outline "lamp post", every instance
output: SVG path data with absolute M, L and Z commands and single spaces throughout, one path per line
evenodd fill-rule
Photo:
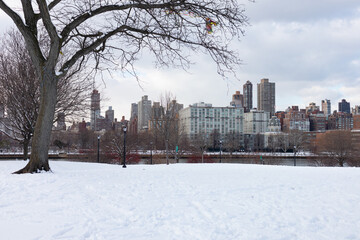
M 123 152 L 123 166 L 121 167 L 126 168 L 126 134 L 127 128 L 125 125 L 123 128 L 124 135 L 124 139 Z
M 152 159 L 153 160 L 152 158 L 152 154 L 153 142 L 150 142 L 151 149 L 150 156 L 150 162 L 151 166 L 153 163 Z
M 219 141 L 220 147 L 220 161 L 218 162 L 222 163 L 222 140 Z
M 294 151 L 293 149 L 294 153 L 294 166 L 296 166 L 296 146 L 294 146 Z
M 98 136 L 97 139 L 97 162 L 100 163 L 100 136 Z

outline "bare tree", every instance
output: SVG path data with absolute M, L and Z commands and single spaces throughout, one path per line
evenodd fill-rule
M 294 158 L 294 166 L 296 166 L 296 155 L 300 152 L 304 150 L 306 146 L 306 136 L 304 133 L 304 132 L 297 130 L 290 130 L 288 134 L 289 140 L 289 145 L 292 150 L 293 150 Z
M 160 96 L 160 102 L 161 108 L 163 112 L 160 119 L 157 119 L 158 123 L 154 125 L 154 129 L 162 138 L 164 142 L 166 154 L 166 163 L 169 164 L 169 155 L 171 151 L 175 157 L 178 163 L 178 157 L 177 152 L 179 148 L 179 144 L 185 136 L 183 129 L 179 124 L 179 118 L 178 113 L 182 105 L 177 103 L 176 98 L 170 92 L 166 92 Z
M 285 153 L 289 150 L 290 146 L 289 137 L 288 133 L 284 133 L 279 136 L 279 143 L 281 150 Z
M 4 102 L 6 108 L 7 116 L 2 123 L 8 131 L 4 131 L 4 133 L 9 132 L 9 136 L 18 141 L 23 145 L 23 155 L 24 159 L 28 159 L 28 146 L 34 133 L 34 129 L 39 110 L 40 102 L 40 85 L 23 39 L 19 32 L 12 30 L 4 37 L 0 51 L 0 90 L 2 93 L 0 97 L 0 101 Z M 84 113 L 87 108 L 87 104 L 90 90 L 92 86 L 85 76 L 81 76 L 81 68 L 76 71 L 72 72 L 66 77 L 59 80 L 57 88 L 58 92 L 55 111 L 57 113 L 62 113 L 62 117 L 79 116 Z M 59 119 L 53 118 L 54 122 Z
M 280 135 L 276 134 L 272 134 L 268 136 L 268 143 L 267 148 L 273 153 L 275 153 L 280 147 Z
M 330 164 L 335 161 L 339 166 L 343 167 L 345 163 L 350 162 L 352 163 L 354 156 L 354 151 L 352 143 L 351 135 L 350 131 L 337 130 L 333 131 L 329 131 L 318 135 L 317 140 L 317 153 L 324 158 L 322 158 L 323 162 L 322 163 L 326 165 Z
M 160 66 L 188 66 L 190 62 L 188 56 L 183 50 L 187 48 L 193 51 L 205 50 L 217 64 L 219 74 L 223 75 L 240 63 L 238 56 L 229 49 L 229 40 L 242 36 L 244 26 L 248 24 L 242 5 L 236 0 L 147 0 L 141 1 L 137 0 L 123 1 L 112 0 L 82 1 L 55 0 L 48 2 L 43 0 L 29 1 L 21 1 L 22 5 L 20 10 L 10 8 L 4 1 L 0 0 L 0 8 L 12 19 L 24 38 L 40 83 L 41 103 L 33 138 L 31 159 L 27 166 L 17 173 L 32 172 L 40 170 L 50 171 L 48 160 L 48 150 L 52 124 L 55 111 L 58 81 L 69 73 L 72 69 L 84 64 L 91 58 L 95 60 L 95 68 L 101 68 L 101 62 L 108 64 L 117 64 L 124 71 L 136 74 L 132 65 L 143 48 L 152 53 Z M 41 48 L 39 36 L 46 38 L 48 45 L 47 49 Z M 212 23 L 217 23 L 216 29 L 212 35 Z M 59 60 L 59 55 L 63 56 L 64 61 Z M 22 11 L 22 18 L 17 11 Z
M 31 60 L 20 36 L 16 32 L 12 31 L 3 42 L 0 52 L 0 89 L 1 93 L 0 98 L 0 102 L 4 103 L 6 109 L 7 117 L 0 120 L 4 127 L 3 133 L 7 135 L 15 140 L 20 142 L 23 146 L 23 158 L 28 159 L 28 147 L 32 136 L 34 132 L 34 127 L 38 113 L 39 103 L 39 84 L 38 82 L 31 64 Z
M 211 144 L 212 150 L 215 150 L 220 148 L 219 143 L 221 139 L 221 135 L 218 129 L 214 129 L 210 135 Z
M 108 156 L 104 156 L 106 157 L 116 159 L 113 162 L 121 164 L 121 160 L 123 160 L 124 152 L 124 133 L 122 129 L 118 129 L 120 130 L 115 130 L 107 131 L 105 135 L 101 138 L 102 146 L 101 148 L 106 152 Z M 136 150 L 137 150 L 138 144 L 137 138 L 136 134 L 126 134 L 126 146 L 125 151 L 127 158 L 126 160 L 131 162 L 131 158 L 132 154 L 130 154 Z
M 242 134 L 239 133 L 234 131 L 230 131 L 232 132 L 227 133 L 224 138 L 224 147 L 229 153 L 230 151 L 230 156 L 232 156 L 233 152 L 240 149 L 242 146 Z
M 207 149 L 211 144 L 208 138 L 204 132 L 200 132 L 200 133 L 195 135 L 191 142 L 192 147 L 195 152 L 200 152 L 201 154 L 201 162 L 204 163 L 204 154 Z

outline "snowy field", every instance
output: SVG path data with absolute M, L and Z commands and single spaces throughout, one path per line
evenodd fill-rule
M 0 161 L 0 240 L 52 239 L 157 240 L 177 239 L 182 240 L 237 240 L 308 239 L 321 240 L 360 239 L 360 168 L 322 168 L 227 164 L 202 164 L 146 165 L 132 165 L 125 169 L 115 165 L 63 162 L 50 162 L 53 173 L 14 175 L 10 173 L 26 165 L 24 161 Z

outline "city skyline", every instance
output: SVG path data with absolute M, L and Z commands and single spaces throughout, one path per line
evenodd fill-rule
M 247 27 L 245 35 L 240 43 L 234 42 L 232 46 L 243 60 L 243 65 L 237 70 L 238 81 L 231 74 L 226 81 L 216 74 L 216 67 L 209 56 L 198 54 L 191 59 L 195 64 L 187 72 L 181 69 L 166 68 L 160 69 L 154 67 L 152 59 L 144 52 L 141 60 L 135 65 L 140 79 L 139 83 L 132 77 L 115 71 L 110 75 L 104 75 L 105 85 L 98 78 L 99 92 L 110 101 L 103 101 L 101 112 L 105 111 L 108 106 L 113 106 L 115 113 L 115 118 L 120 119 L 123 115 L 129 120 L 131 103 L 138 102 L 142 95 L 147 95 L 154 101 L 158 101 L 164 92 L 171 92 L 176 96 L 177 100 L 186 106 L 198 102 L 209 102 L 216 106 L 225 106 L 229 104 L 232 94 L 239 90 L 243 95 L 242 87 L 248 79 L 254 86 L 264 77 L 276 83 L 276 111 L 281 111 L 294 104 L 304 109 L 310 102 L 314 102 L 321 107 L 321 100 L 328 99 L 332 102 L 332 110 L 336 110 L 341 99 L 346 99 L 353 106 L 360 104 L 360 97 L 358 93 L 360 89 L 360 34 L 358 30 L 360 26 L 360 2 L 353 0 L 344 1 L 334 0 L 320 0 L 315 2 L 308 0 L 287 2 L 276 0 L 270 2 L 261 0 L 254 2 L 244 1 L 246 12 L 250 19 L 251 26 Z M 0 17 L 2 23 L 0 30 L 3 34 L 12 24 L 9 19 L 1 12 Z M 257 106 L 257 92 L 253 91 L 253 106 Z M 192 54 L 185 50 L 183 54 Z
M 299 109 L 308 109 L 312 105 L 318 108 L 319 111 L 324 112 L 325 115 L 330 115 L 334 113 L 334 111 L 343 112 L 343 110 L 339 108 L 341 103 L 347 102 L 348 106 L 348 110 L 344 112 L 352 113 L 352 110 L 356 111 L 356 109 L 360 107 L 360 103 L 351 103 L 347 101 L 343 98 L 337 102 L 331 102 L 328 98 L 322 99 L 319 103 L 312 101 L 307 104 L 303 105 L 296 104 L 290 105 L 283 109 L 275 109 L 275 113 L 278 112 L 284 112 L 293 107 L 297 107 Z M 232 94 L 232 98 L 228 98 L 228 103 L 222 106 L 216 105 L 209 101 L 200 101 L 187 104 L 183 103 L 184 108 L 190 107 L 199 103 L 204 103 L 214 105 L 214 107 L 228 107 L 232 106 L 240 107 L 236 103 L 236 101 L 240 101 L 239 102 L 242 108 L 246 109 L 244 100 L 243 96 L 244 92 L 239 91 L 241 90 L 237 90 Z M 159 100 L 154 100 L 151 96 L 143 95 L 140 100 L 130 103 L 130 112 L 129 116 L 133 116 L 133 109 L 135 104 L 137 113 L 137 108 L 141 101 L 145 100 L 149 102 L 148 108 L 153 106 L 153 104 L 158 103 Z M 252 99 L 252 104 L 253 108 L 249 109 L 249 112 L 251 109 L 256 110 L 265 110 L 263 109 L 259 109 L 257 104 L 256 99 Z M 253 84 L 261 85 L 264 81 L 268 82 L 270 80 L 265 78 L 266 79 L 260 79 L 260 81 Z M 252 89 L 252 95 L 258 95 L 259 88 L 258 90 Z M 102 109 L 109 108 L 113 109 L 113 106 L 102 106 Z M 252 82 L 248 81 L 244 84 L 244 88 L 248 83 L 252 84 Z M 116 119 L 120 119 L 127 115 L 123 114 L 118 118 Z M 270 82 L 276 88 L 276 82 Z M 241 99 L 242 100 L 234 100 L 235 98 L 239 98 L 240 95 Z M 275 95 L 275 103 L 277 100 L 276 93 Z M 105 114 L 105 109 L 100 111 Z M 275 115 L 270 112 L 270 117 Z M 126 118 L 124 119 L 130 120 L 132 117 Z M 329 105 L 324 105 L 324 101 L 328 104 Z M 175 100 L 179 101 L 175 96 Z M 330 110 L 329 114 L 326 110 Z

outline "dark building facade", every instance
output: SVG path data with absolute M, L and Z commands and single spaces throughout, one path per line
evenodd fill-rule
M 348 102 L 344 99 L 342 99 L 342 101 L 338 103 L 338 112 L 351 113 L 350 110 L 350 103 Z
M 100 116 L 100 94 L 97 90 L 93 90 L 92 94 L 91 95 L 91 108 L 90 119 L 91 119 L 90 123 L 91 129 L 96 130 L 96 126 L 98 125 L 96 122 L 97 120 Z
M 329 116 L 328 123 L 328 130 L 351 130 L 353 127 L 353 119 L 352 114 L 343 112 L 337 112 L 335 110 L 333 114 Z
M 247 81 L 243 86 L 243 93 L 244 105 L 243 105 L 245 113 L 246 112 L 250 112 L 250 111 L 253 107 L 253 86 L 251 82 L 249 81 Z

